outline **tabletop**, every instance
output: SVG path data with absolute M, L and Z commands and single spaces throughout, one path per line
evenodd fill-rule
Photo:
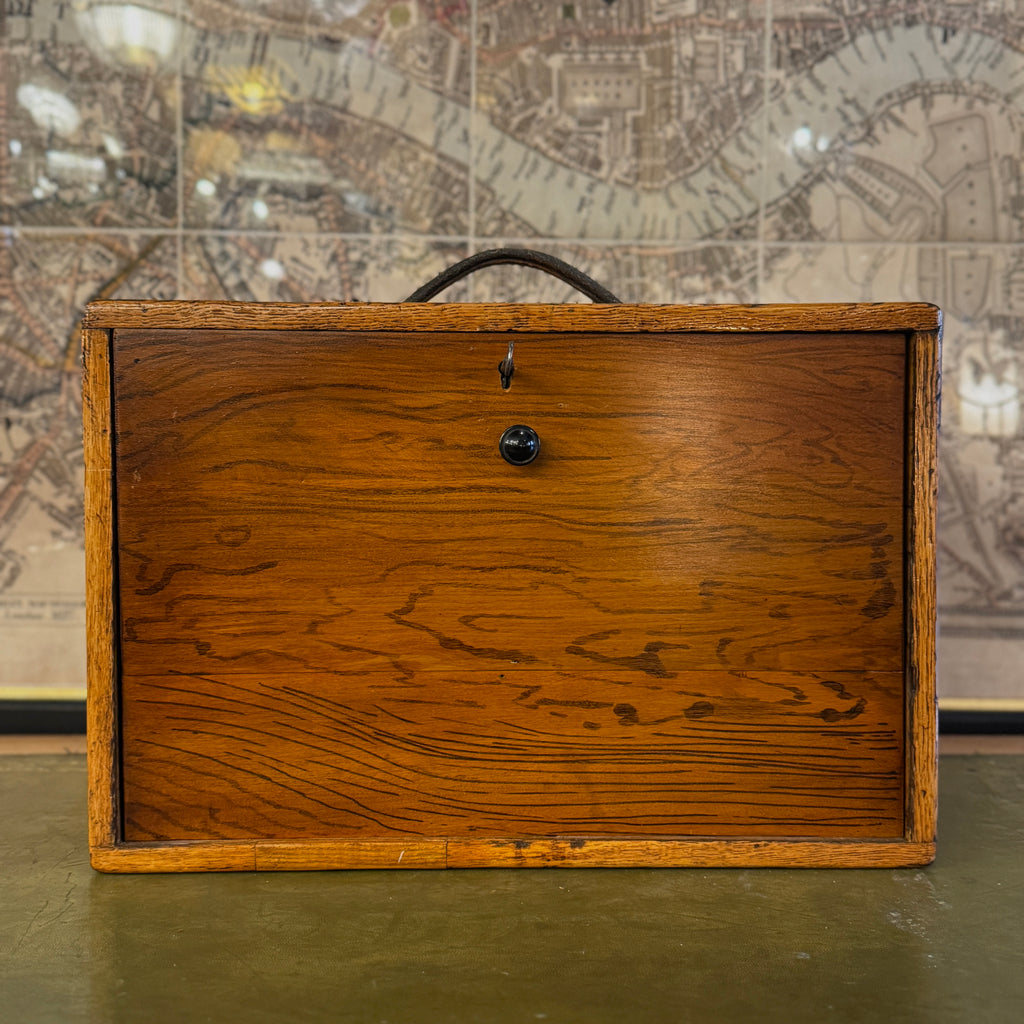
M 375 871 L 121 876 L 95 874 L 87 863 L 84 757 L 0 756 L 0 1017 L 17 1022 L 299 1022 L 344 1021 L 431 1024 L 483 1022 L 756 1021 L 1017 1022 L 1024 1000 L 1024 756 L 953 756 L 940 759 L 939 857 L 925 869 L 824 870 L 740 869 Z

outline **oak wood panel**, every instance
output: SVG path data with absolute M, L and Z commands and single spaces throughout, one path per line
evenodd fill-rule
M 212 841 L 150 844 L 128 843 L 93 851 L 92 865 L 100 871 L 145 873 L 162 872 L 308 870 L 413 867 L 419 868 L 560 867 L 702 867 L 882 868 L 926 865 L 935 858 L 935 843 L 868 841 L 839 841 L 622 839 L 610 837 L 543 839 L 466 839 L 375 842 L 312 840 L 282 843 L 263 840 L 250 842 Z
M 108 300 L 89 303 L 84 323 L 87 327 L 117 329 L 176 329 L 400 331 L 410 332 L 493 331 L 508 332 L 573 331 L 622 333 L 686 331 L 690 332 L 853 331 L 935 331 L 941 328 L 940 309 L 927 303 L 881 303 L 718 305 L 689 306 L 646 304 L 585 305 L 434 303 L 270 303 Z
M 95 846 L 91 851 L 91 864 L 96 870 L 113 873 L 134 873 L 246 871 L 256 870 L 256 846 L 250 842 L 217 841 L 216 843 L 119 843 L 109 846 Z
M 907 836 L 911 841 L 934 842 L 937 822 L 937 766 L 938 754 L 936 676 L 936 521 L 938 474 L 937 445 L 941 390 L 941 338 L 938 331 L 913 334 L 909 339 L 908 366 L 908 455 L 907 459 L 909 511 L 906 550 L 907 636 L 906 683 L 908 735 L 906 764 Z
M 631 868 L 660 867 L 777 867 L 848 868 L 920 866 L 931 863 L 936 855 L 934 843 L 836 842 L 731 839 L 727 841 L 675 840 L 633 840 L 561 838 L 546 840 L 488 840 L 459 838 L 448 841 L 447 866 L 453 868 L 496 867 L 608 867 Z
M 931 307 L 427 307 L 108 303 L 91 310 L 92 324 L 243 327 L 240 335 L 117 331 L 118 485 L 122 596 L 141 614 L 123 616 L 127 842 L 93 841 L 95 865 L 103 870 L 229 870 L 391 866 L 397 845 L 417 850 L 415 866 L 725 864 L 840 866 L 927 863 L 935 846 L 885 838 L 934 836 L 933 584 L 927 582 L 934 513 L 934 410 L 938 311 Z M 543 423 L 544 457 L 526 471 L 504 466 L 493 451 L 497 433 L 512 421 Z M 510 331 L 521 332 L 513 391 L 499 392 L 495 367 Z M 273 518 L 288 536 L 288 566 L 230 559 L 279 548 L 262 527 Z M 620 330 L 714 332 L 714 338 L 600 338 Z M 360 435 L 352 419 L 370 425 L 383 408 L 398 427 Z M 410 806 L 428 816 L 427 833 L 395 818 Z M 324 523 L 332 516 L 358 524 L 346 536 Z M 807 338 L 825 322 L 853 334 Z M 554 329 L 593 335 L 540 338 L 529 332 Z M 447 337 L 402 339 L 405 331 L 447 332 Z M 116 803 L 116 763 L 111 766 L 107 806 Z M 174 474 L 190 483 L 188 496 L 175 495 Z M 448 480 L 430 490 L 424 466 Z M 903 417 L 917 426 L 904 451 Z M 162 766 L 144 748 L 163 742 Z M 559 516 L 537 514 L 557 497 Z M 702 819 L 701 790 L 715 809 Z M 319 458 L 296 463 L 294 448 Z
M 902 670 L 903 402 L 904 336 L 897 334 L 838 336 L 823 344 L 800 336 L 627 338 L 550 336 L 523 338 L 513 391 L 501 392 L 495 367 L 504 350 L 503 338 L 406 339 L 400 336 L 117 332 L 119 527 L 125 673 L 154 675 L 169 658 L 181 671 L 381 672 L 396 676 L 452 668 L 639 668 L 656 677 L 694 667 L 825 668 L 847 664 L 887 671 Z M 541 431 L 543 455 L 530 467 L 510 468 L 496 454 L 502 429 L 521 420 Z
M 105 330 L 86 330 L 82 333 L 85 371 L 83 379 L 83 415 L 85 472 L 84 500 L 86 565 L 87 713 L 89 791 L 88 808 L 90 846 L 111 846 L 119 837 L 119 781 L 117 695 L 118 670 L 116 637 L 117 613 L 114 552 L 113 443 L 110 379 L 110 334 Z
M 125 837 L 142 841 L 195 839 L 564 834 L 899 836 L 903 831 L 902 687 L 900 675 L 688 672 L 656 685 L 641 673 L 419 674 L 414 681 L 307 675 L 292 678 L 182 675 L 124 678 Z
M 447 844 L 447 868 L 507 867 L 607 867 L 630 868 L 663 867 L 750 867 L 875 868 L 927 865 L 935 859 L 934 843 L 832 841 L 828 842 L 744 839 L 716 840 L 620 840 L 602 837 L 584 839 L 570 837 L 539 840 L 507 839 L 492 840 L 453 838 Z
M 447 842 L 443 839 L 405 839 L 398 840 L 324 840 L 285 842 L 258 841 L 256 847 L 256 870 L 309 870 L 330 869 L 338 867 L 376 869 L 433 869 L 447 867 Z
M 446 867 L 446 841 L 433 839 L 378 840 L 318 840 L 302 842 L 246 841 L 218 840 L 214 842 L 132 842 L 94 850 L 91 865 L 98 870 L 115 873 L 126 872 L 147 873 L 217 871 L 360 869 L 436 869 Z

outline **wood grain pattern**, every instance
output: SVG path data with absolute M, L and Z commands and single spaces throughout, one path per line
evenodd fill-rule
M 901 670 L 902 448 L 903 336 L 856 336 L 823 349 L 795 339 L 654 342 L 641 337 L 618 338 L 598 350 L 587 340 L 551 336 L 523 342 L 519 379 L 511 394 L 497 388 L 494 356 L 503 340 L 406 344 L 395 337 L 186 334 L 118 332 L 119 510 L 122 609 L 128 673 L 154 674 L 169 657 L 181 671 L 328 671 L 405 673 L 487 665 L 528 669 L 642 667 L 655 676 L 684 668 L 752 667 L 815 670 L 853 658 L 867 669 Z M 545 454 L 525 471 L 502 463 L 495 445 L 506 425 L 530 421 L 544 438 Z M 203 365 L 188 369 L 189 345 L 201 346 Z
M 935 858 L 935 843 L 872 841 L 839 841 L 623 839 L 619 837 L 554 838 L 548 839 L 471 839 L 391 841 L 313 840 L 285 843 L 265 840 L 161 843 L 127 843 L 93 852 L 93 866 L 98 870 L 117 873 L 358 869 L 528 868 L 761 867 L 838 869 L 843 868 L 887 868 L 928 865 Z
M 114 873 L 128 872 L 139 873 L 227 871 L 255 871 L 347 869 L 437 869 L 446 867 L 446 841 L 430 839 L 381 840 L 320 840 L 303 842 L 247 841 L 124 843 L 94 851 L 91 865 L 98 870 Z
M 934 842 L 937 819 L 937 777 L 936 616 L 936 518 L 938 473 L 937 444 L 941 382 L 941 336 L 939 331 L 915 333 L 909 337 L 908 368 L 909 424 L 907 461 L 909 510 L 905 565 L 908 608 L 906 689 L 908 730 L 906 768 L 907 812 L 907 835 L 912 841 Z
M 248 871 L 256 870 L 256 855 L 253 843 L 219 841 L 215 843 L 167 843 L 151 844 L 134 842 L 95 847 L 91 850 L 91 864 L 96 870 L 113 873 L 134 873 Z
M 114 560 L 113 455 L 113 434 L 111 426 L 110 333 L 101 329 L 83 331 L 84 362 L 83 401 L 85 477 L 85 504 L 87 668 L 87 713 L 89 792 L 88 806 L 90 846 L 96 848 L 112 846 L 119 837 L 119 736 L 117 714 L 118 669 L 115 630 L 118 619 Z
M 90 578 L 91 843 L 95 867 L 108 871 L 280 870 L 349 867 L 756 865 L 839 867 L 925 864 L 934 856 L 934 491 L 939 312 L 926 304 L 792 307 L 603 307 L 97 303 L 89 311 L 86 442 L 93 478 Z M 500 461 L 496 437 L 512 422 L 530 423 L 542 434 L 542 458 L 523 470 Z M 519 334 L 514 387 L 501 391 L 496 368 L 511 330 Z M 110 475 L 111 402 L 118 436 Z
M 135 839 L 565 833 L 898 836 L 902 834 L 902 576 L 905 338 L 899 333 L 835 335 L 825 345 L 800 335 L 623 337 L 536 335 L 523 338 L 513 391 L 498 388 L 495 367 L 506 345 L 501 335 L 446 335 L 410 343 L 400 334 L 124 331 L 116 332 L 118 518 L 124 698 L 125 837 Z M 498 435 L 512 422 L 531 422 L 543 437 L 543 457 L 525 470 L 506 466 L 495 452 Z
M 924 303 L 787 304 L 691 306 L 642 304 L 588 305 L 433 303 L 269 303 L 156 301 L 148 302 L 111 300 L 88 304 L 85 321 L 87 327 L 113 329 L 169 329 L 290 330 L 439 332 L 544 332 L 633 333 L 711 332 L 936 331 L 941 328 L 941 313 L 936 306 Z
M 935 844 L 900 842 L 826 842 L 736 839 L 727 841 L 674 840 L 624 841 L 599 837 L 592 839 L 565 838 L 529 841 L 512 839 L 496 840 L 453 839 L 448 842 L 446 866 L 453 868 L 493 867 L 690 867 L 869 868 L 917 866 L 931 863 L 935 855 Z
M 256 870 L 320 870 L 340 867 L 371 869 L 434 869 L 447 867 L 447 842 L 442 839 L 360 840 L 345 839 L 336 841 L 320 840 L 309 842 L 259 842 L 255 844 Z
M 286 837 L 612 834 L 627 835 L 900 836 L 903 828 L 900 678 L 853 673 L 822 677 L 781 673 L 677 673 L 662 686 L 623 674 L 529 673 L 429 676 L 405 683 L 304 676 L 275 682 L 264 677 L 125 677 L 125 830 L 129 840 Z

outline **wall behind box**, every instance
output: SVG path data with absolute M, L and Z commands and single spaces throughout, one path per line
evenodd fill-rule
M 405 0 L 142 0 L 138 3 L 2 0 L 0 70 L 0 698 L 79 697 L 84 693 L 82 505 L 78 318 L 90 297 L 399 300 L 436 271 L 472 251 L 510 243 L 541 248 L 579 265 L 631 302 L 719 302 L 928 300 L 946 315 L 940 502 L 940 694 L 949 699 L 1024 699 L 1024 416 L 1024 0 L 903 4 L 870 0 L 485 0 L 430 3 Z M 575 301 L 579 297 L 535 272 L 504 269 L 476 275 L 447 297 L 483 301 Z

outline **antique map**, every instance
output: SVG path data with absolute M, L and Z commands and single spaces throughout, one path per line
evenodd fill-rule
M 1024 97 L 1024 0 L 575 0 L 138 0 L 3 0 L 0 39 L 0 695 L 83 693 L 82 477 L 77 323 L 90 297 L 396 300 L 466 253 L 503 244 L 533 245 L 579 265 L 628 300 L 654 302 L 927 300 L 945 314 L 940 547 L 940 688 L 945 696 L 1022 698 L 1018 669 L 1024 636 Z M 456 300 L 571 301 L 579 296 L 533 271 L 483 272 L 447 296 Z

